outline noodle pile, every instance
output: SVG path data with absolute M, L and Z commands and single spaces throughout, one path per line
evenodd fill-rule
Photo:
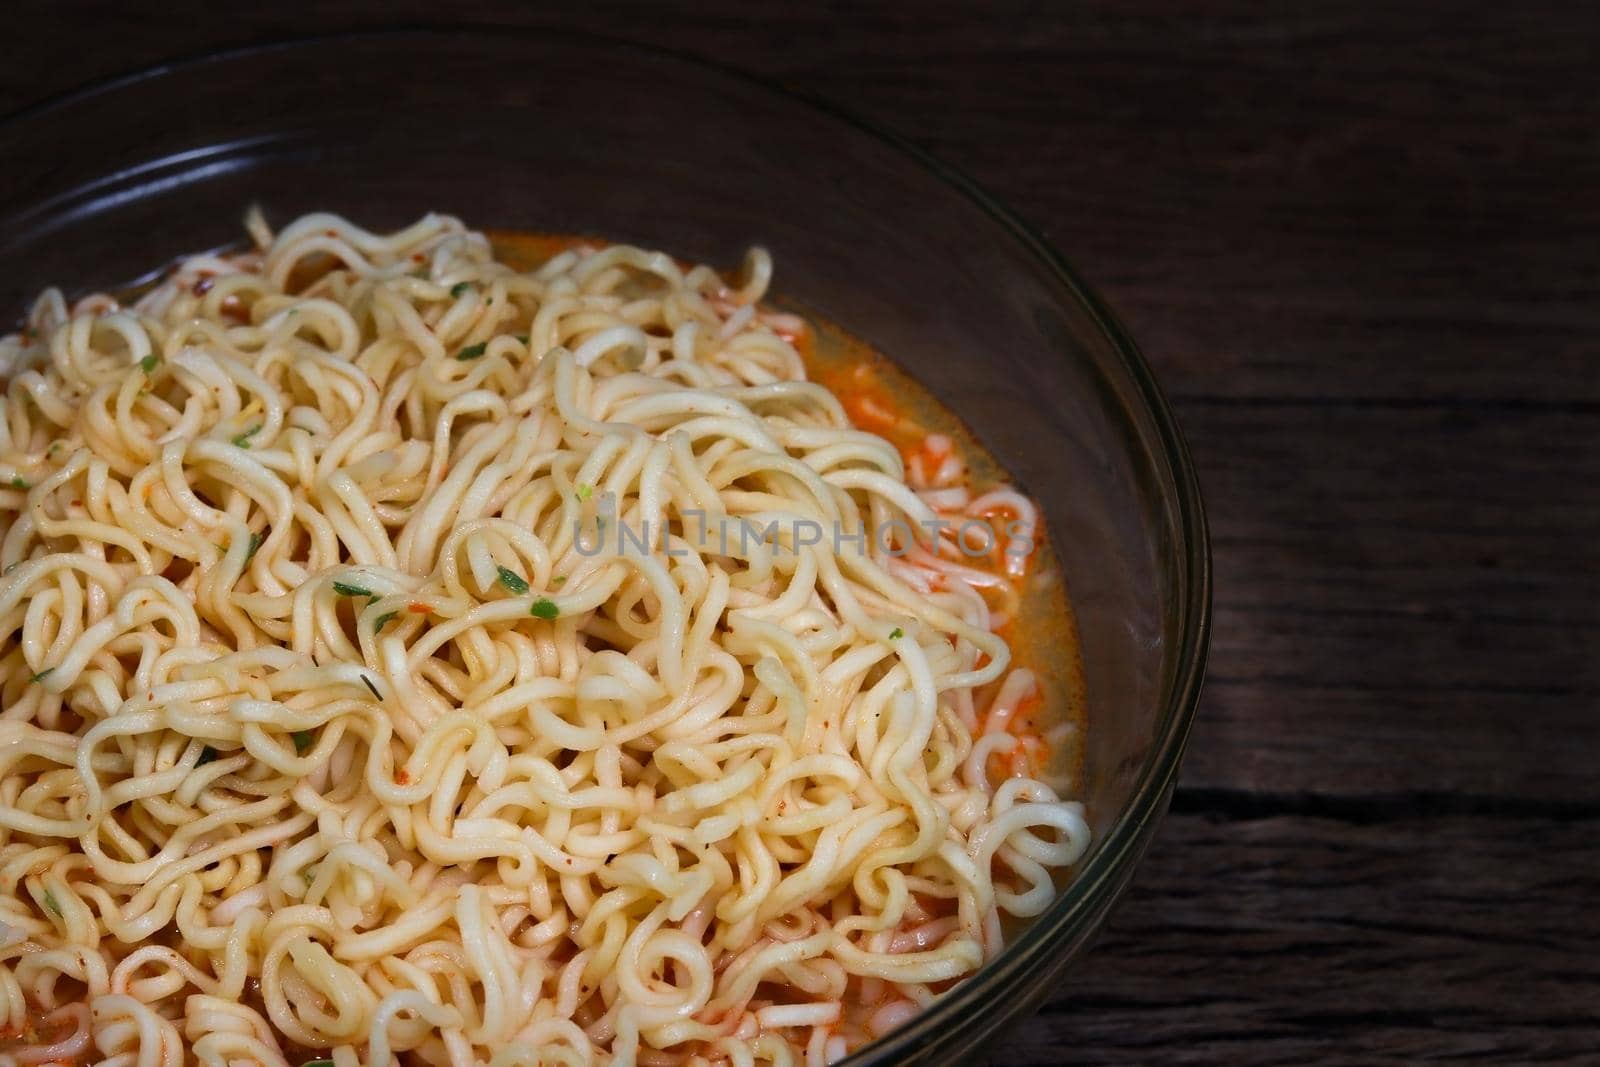
M 1001 948 L 1003 917 L 1039 914 L 1089 837 L 1079 805 L 1059 799 L 1034 760 L 991 759 L 1033 745 L 1007 726 L 1038 685 L 995 632 L 1013 599 L 1007 578 L 924 531 L 938 516 L 1028 512 L 1014 491 L 979 500 L 960 487 L 959 460 L 907 466 L 893 445 L 852 428 L 835 396 L 805 379 L 791 317 L 759 308 L 772 264 L 756 249 L 736 282 L 632 246 L 569 249 L 530 273 L 497 262 L 485 237 L 436 214 L 387 237 L 317 214 L 274 234 L 252 217 L 253 251 L 192 257 L 127 309 L 102 294 L 69 305 L 52 289 L 0 355 L 0 1064 L 338 1064 L 825 1064 L 898 1025 Z M 818 544 L 794 533 L 799 519 L 828 531 Z M 834 535 L 891 526 L 899 540 Z

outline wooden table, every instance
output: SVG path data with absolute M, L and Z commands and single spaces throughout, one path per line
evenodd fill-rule
M 644 3 L 532 15 L 511 2 L 474 5 L 473 21 L 563 23 L 654 41 L 769 75 L 889 125 L 978 177 L 1055 241 L 1121 312 L 1174 398 L 1203 475 L 1215 541 L 1216 621 L 1210 680 L 1173 813 L 1101 943 L 1041 1012 L 996 1048 L 994 1064 L 1600 1062 L 1600 580 L 1600 19 L 1502 2 L 1374 4 L 1326 1 L 1210 9 L 1176 0 L 1135 0 L 1047 14 L 1030 6 L 962 10 L 898 5 L 859 17 L 775 12 L 756 27 L 747 5 L 719 2 L 660 18 Z M 281 7 L 221 22 L 214 4 L 126 15 L 99 4 L 14 17 L 0 79 L 0 111 L 171 54 L 392 19 L 368 5 L 328 2 L 317 21 Z M 443 10 L 400 5 L 414 18 Z

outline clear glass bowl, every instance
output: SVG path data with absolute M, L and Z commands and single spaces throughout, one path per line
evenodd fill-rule
M 896 138 L 740 75 L 641 47 L 573 35 L 500 31 L 370 33 L 226 53 L 140 73 L 43 105 L 0 125 L 0 314 L 15 315 L 44 283 L 115 287 L 180 254 L 237 241 L 243 207 L 259 200 L 278 221 L 314 208 L 339 211 L 370 227 L 400 225 L 433 208 L 485 227 L 598 234 L 661 247 L 701 261 L 732 265 L 754 240 L 774 252 L 782 297 L 816 309 L 889 355 L 955 410 L 1044 508 L 1080 627 L 1089 706 L 1086 796 L 1096 840 L 1058 900 L 993 961 L 909 1024 L 851 1057 L 848 1064 L 971 1063 L 982 1040 L 1045 996 L 1062 970 L 1085 949 L 1130 877 L 1166 808 L 1197 699 L 1207 646 L 1210 559 L 1198 485 L 1181 435 L 1147 365 L 1110 313 L 1039 236 L 968 181 Z

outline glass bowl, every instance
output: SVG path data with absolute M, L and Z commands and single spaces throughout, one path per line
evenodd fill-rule
M 643 47 L 567 34 L 498 30 L 364 33 L 219 54 L 135 74 L 43 105 L 0 124 L 0 315 L 15 316 L 43 284 L 114 288 L 181 254 L 237 241 L 244 207 L 261 201 L 278 221 L 315 208 L 338 211 L 369 227 L 398 226 L 431 209 L 455 213 L 477 227 L 599 234 L 668 249 L 683 257 L 732 266 L 752 241 L 773 251 L 781 297 L 816 310 L 889 355 L 953 409 L 1043 507 L 1079 626 L 1089 708 L 1084 791 L 1095 839 L 1056 901 L 991 962 L 907 1025 L 851 1056 L 847 1064 L 971 1063 L 982 1040 L 1039 1001 L 1103 923 L 1165 812 L 1197 700 L 1207 645 L 1210 561 L 1200 495 L 1184 442 L 1148 366 L 1108 311 L 1042 239 L 966 179 L 892 136 L 738 74 Z

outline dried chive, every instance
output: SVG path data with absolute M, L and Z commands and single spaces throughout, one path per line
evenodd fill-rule
M 153 373 L 160 362 L 160 358 L 153 354 L 144 356 L 138 363 L 143 372 L 148 375 Z
M 360 677 L 366 687 L 372 694 L 374 698 L 381 701 L 383 699 L 381 694 L 375 685 L 367 675 L 363 674 Z
M 63 913 L 60 905 L 57 899 L 51 890 L 46 889 L 44 893 L 44 906 L 51 912 L 58 917 L 62 917 Z
M 593 487 L 585 483 L 581 483 L 576 486 L 575 497 L 580 502 L 586 502 L 592 497 L 593 491 Z
M 196 764 L 197 767 L 205 765 L 216 760 L 219 756 L 218 752 L 209 745 L 204 747 Z
M 314 744 L 314 735 L 309 731 L 296 731 L 291 736 L 297 752 L 302 754 Z
M 479 343 L 463 348 L 455 357 L 457 361 L 465 362 L 479 358 L 485 354 L 487 346 L 487 342 L 479 342 Z
M 31 677 L 31 681 L 36 683 L 41 682 L 54 672 L 56 668 L 50 667 L 35 673 Z
M 335 580 L 332 584 L 333 589 L 339 595 L 347 597 L 371 597 L 375 595 L 367 588 Z
M 249 448 L 249 439 L 261 431 L 262 426 L 258 425 L 231 439 L 232 443 L 237 447 L 244 449 Z
M 449 293 L 452 298 L 459 298 L 471 288 L 471 282 L 463 281 L 455 284 L 450 288 Z
M 502 566 L 497 566 L 498 582 L 515 595 L 525 595 L 529 590 L 529 583 L 516 573 Z
M 888 636 L 890 640 L 894 640 L 902 638 L 904 635 L 903 629 L 897 626 L 890 632 Z
M 396 617 L 398 613 L 394 611 L 389 611 L 381 615 L 374 621 L 373 628 L 374 633 L 380 631 L 391 621 Z
M 547 598 L 541 597 L 534 602 L 529 610 L 531 616 L 547 621 L 552 621 L 559 617 L 560 609 L 555 603 Z

